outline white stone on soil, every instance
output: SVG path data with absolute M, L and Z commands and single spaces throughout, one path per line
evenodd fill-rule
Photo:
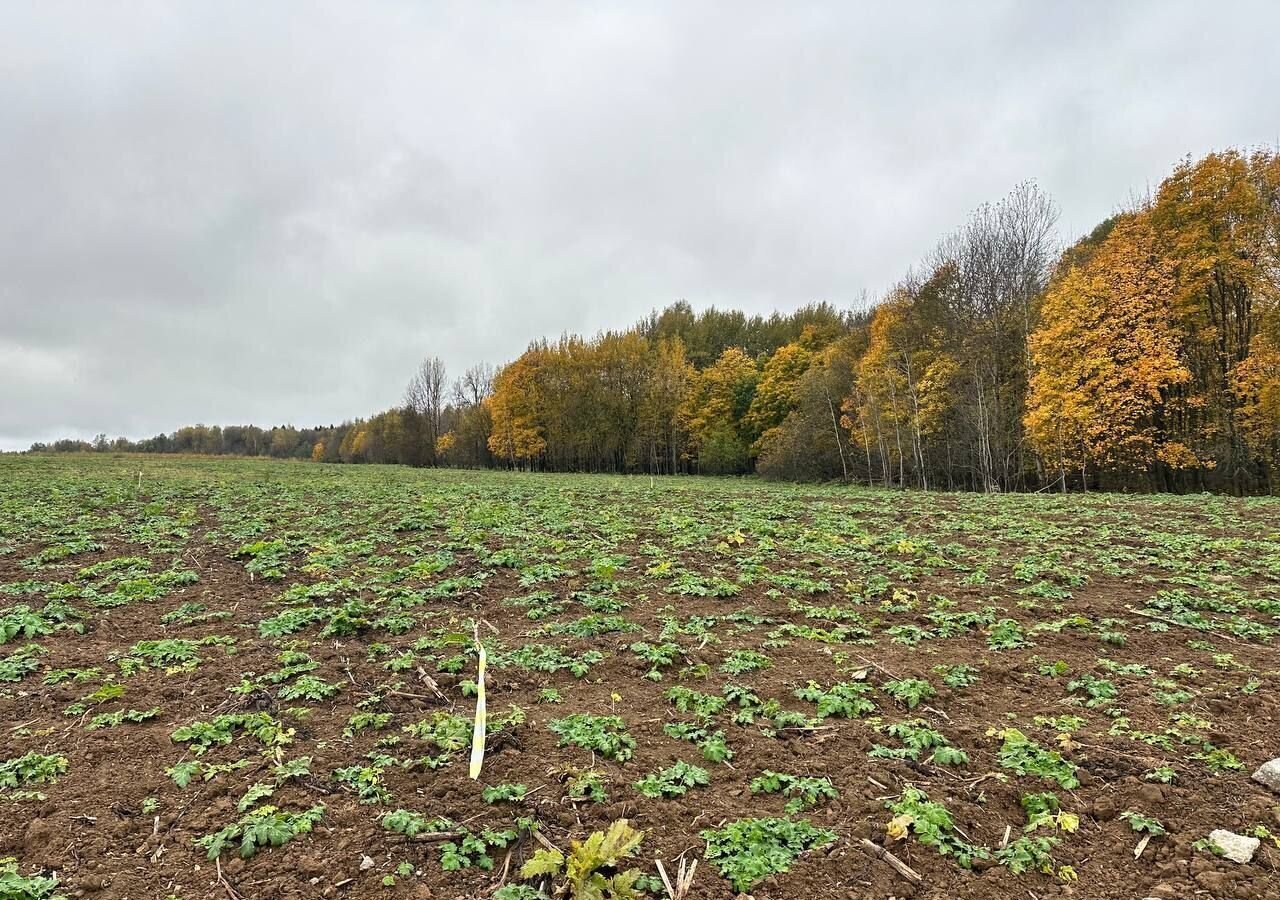
M 1224 857 L 1240 864 L 1246 864 L 1251 861 L 1260 844 L 1259 839 L 1238 834 L 1222 829 L 1216 829 L 1209 834 L 1209 840 L 1222 849 Z
M 1275 758 L 1263 764 L 1252 776 L 1253 780 L 1265 786 L 1274 792 L 1280 793 L 1280 758 Z

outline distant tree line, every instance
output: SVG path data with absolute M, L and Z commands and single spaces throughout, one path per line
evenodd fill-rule
M 771 478 L 990 491 L 1042 489 L 1214 490 L 1238 493 L 1276 492 L 1280 447 L 1280 154 L 1227 151 L 1181 162 L 1151 197 L 1110 218 L 1065 251 L 1055 243 L 1056 207 L 1035 185 L 1023 184 L 999 202 L 982 207 L 872 307 L 847 313 L 824 303 L 766 317 L 676 303 L 623 331 L 536 341 L 520 357 L 496 370 L 479 365 L 450 381 L 440 360 L 428 358 L 410 380 L 401 405 L 364 419 L 318 428 L 195 425 L 146 440 L 63 441 L 31 449 L 222 453 L 345 462 L 637 473 L 759 474 Z

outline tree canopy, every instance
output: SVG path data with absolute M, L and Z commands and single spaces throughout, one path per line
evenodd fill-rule
M 1047 488 L 1276 491 L 1280 456 L 1280 154 L 1228 150 L 1178 164 L 1152 197 L 1100 223 L 1090 234 L 1065 249 L 1055 243 L 1057 208 L 1033 183 L 1021 184 L 1002 200 L 981 207 L 875 304 L 846 312 L 824 302 L 767 317 L 676 302 L 622 331 L 535 341 L 516 359 L 495 370 L 477 365 L 450 383 L 440 360 L 429 357 L 412 377 L 400 405 L 364 419 L 315 428 L 194 425 L 141 441 L 64 441 L 32 449 L 220 453 L 293 457 L 321 462 L 376 462 L 572 471 L 729 474 L 987 491 Z

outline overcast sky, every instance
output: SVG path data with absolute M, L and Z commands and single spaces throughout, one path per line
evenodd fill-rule
M 1072 239 L 1163 177 L 1182 155 L 1280 141 L 1280 3 L 1082 3 L 535 3 L 63 3 L 0 1 L 0 450 L 60 436 L 147 436 L 188 423 L 327 424 L 394 405 L 419 358 L 439 354 L 454 375 L 474 361 L 506 362 L 536 336 L 624 327 L 675 299 L 766 312 L 824 299 L 845 308 L 884 290 L 977 206 L 1032 178 L 1060 204 L 1062 238 Z

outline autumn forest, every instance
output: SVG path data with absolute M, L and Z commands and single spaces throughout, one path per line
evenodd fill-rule
M 1244 494 L 1280 492 L 1280 154 L 1226 151 L 1183 162 L 1153 191 L 1063 250 L 1054 202 L 1030 182 L 977 211 L 872 306 L 848 312 L 823 302 L 767 318 L 677 302 L 622 331 L 535 341 L 520 357 L 496 369 L 479 364 L 454 379 L 434 357 L 413 374 L 401 405 L 366 418 L 320 428 L 193 425 L 145 440 L 61 441 L 31 449 L 268 455 L 328 462 L 493 467 L 585 472 L 744 474 L 791 480 L 833 480 L 924 489 L 1210 491 Z

